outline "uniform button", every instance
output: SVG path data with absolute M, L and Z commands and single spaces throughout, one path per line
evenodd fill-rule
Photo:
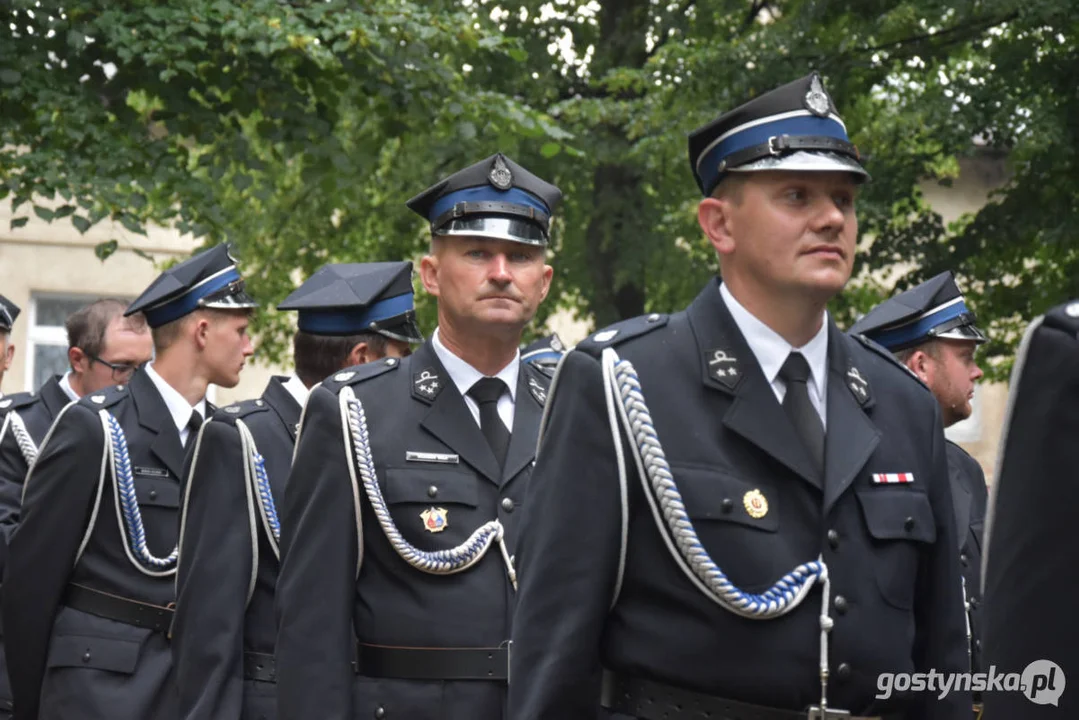
M 850 665 L 844 662 L 839 664 L 837 668 L 836 675 L 838 679 L 844 680 L 850 677 L 851 670 Z
M 380 719 L 386 717 L 386 712 L 383 706 L 379 706 L 374 713 L 374 717 Z
M 438 493 L 438 489 L 436 485 L 431 485 L 427 490 L 427 495 L 431 498 L 436 497 Z
M 969 599 L 969 603 L 971 607 L 971 608 L 976 609 L 979 605 L 979 601 L 977 597 L 973 597 Z
M 721 505 L 722 512 L 726 513 L 730 513 L 733 508 L 733 500 L 730 498 L 724 498 Z
M 834 607 L 836 611 L 840 614 L 846 614 L 848 607 L 848 603 L 845 597 L 841 595 L 837 595 L 834 600 Z
M 915 522 L 914 517 L 907 517 L 904 523 L 904 527 L 906 531 L 910 531 L 914 528 Z
M 82 658 L 83 663 L 88 663 L 91 659 L 91 654 L 89 650 L 87 650 L 84 654 Z
M 152 500 L 156 499 L 157 495 L 157 491 L 155 490 L 150 490 L 149 494 L 149 498 Z
M 838 548 L 839 544 L 839 535 L 837 531 L 833 529 L 829 529 L 827 533 L 827 540 L 830 547 L 834 550 Z
M 974 643 L 974 646 L 976 650 L 980 651 L 982 647 L 982 643 L 981 643 L 980 639 L 976 639 Z
M 515 505 L 514 501 L 510 498 L 504 498 L 501 502 L 501 506 L 505 512 L 511 512 L 515 509 Z
M 960 554 L 960 560 L 961 564 L 965 566 L 968 565 L 968 558 L 965 552 L 964 552 Z

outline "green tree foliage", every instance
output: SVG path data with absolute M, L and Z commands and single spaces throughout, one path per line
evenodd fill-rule
M 695 224 L 698 195 L 687 161 L 686 134 L 746 98 L 819 68 L 874 178 L 858 200 L 863 247 L 850 288 L 832 309 L 843 324 L 888 294 L 946 269 L 954 269 L 994 339 L 988 353 L 1007 357 L 1024 320 L 1079 292 L 1074 230 L 1078 206 L 1076 136 L 1079 23 L 1066 0 L 867 0 L 857 3 L 828 0 L 504 0 L 317 2 L 262 0 L 108 4 L 83 2 L 8 2 L 0 34 L 0 191 L 48 220 L 67 216 L 80 228 L 110 215 L 131 228 L 171 220 L 211 242 L 234 241 L 256 292 L 274 302 L 322 262 L 420 256 L 426 244 L 423 222 L 404 209 L 404 201 L 453 169 L 501 149 L 560 186 L 566 195 L 554 233 L 555 288 L 535 329 L 558 304 L 600 325 L 644 311 L 677 309 L 689 301 L 718 264 Z M 1004 159 L 1007 182 L 978 213 L 948 224 L 925 202 L 923 183 L 955 181 L 961 163 L 984 157 Z M 282 353 L 285 324 L 270 312 L 261 321 L 271 358 Z M 432 327 L 431 304 L 424 303 L 425 326 Z

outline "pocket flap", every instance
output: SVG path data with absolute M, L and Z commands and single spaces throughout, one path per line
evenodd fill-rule
M 71 635 L 54 637 L 51 643 L 47 665 L 51 668 L 68 667 L 85 667 L 127 674 L 133 673 L 136 668 L 141 648 L 141 641 L 110 638 Z
M 473 507 L 478 506 L 478 478 L 470 472 L 443 468 L 403 469 L 387 468 L 385 472 L 384 498 L 388 504 L 410 503 L 437 504 L 451 503 Z
M 904 540 L 931 543 L 936 540 L 936 527 L 930 501 L 924 492 L 918 491 L 875 487 L 861 490 L 856 493 L 863 510 L 867 527 L 871 536 L 879 540 Z
M 180 490 L 179 483 L 168 477 L 164 478 L 155 476 L 134 475 L 134 483 L 137 501 L 140 506 L 155 506 L 171 508 L 178 508 L 180 503 Z
M 715 520 L 736 523 L 767 532 L 776 532 L 779 526 L 775 495 L 770 489 L 713 469 L 696 466 L 672 465 L 671 470 L 690 520 Z

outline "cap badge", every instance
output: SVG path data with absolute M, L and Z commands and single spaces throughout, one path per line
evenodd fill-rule
M 423 511 L 420 515 L 423 521 L 424 527 L 428 532 L 435 533 L 441 532 L 448 527 L 448 511 L 444 508 L 436 507 L 432 507 Z
M 511 188 L 513 183 L 513 178 L 512 173 L 504 161 L 501 155 L 495 158 L 494 163 L 489 173 L 488 178 L 491 184 L 495 187 L 501 190 L 507 190 Z
M 757 489 L 753 489 L 744 495 L 743 500 L 744 506 L 747 512 L 752 518 L 757 519 L 763 518 L 768 513 L 768 502 L 762 493 Z
M 831 104 L 829 98 L 822 85 L 819 77 L 815 73 L 811 80 L 810 87 L 805 97 L 805 104 L 813 113 L 819 116 L 826 116 L 829 112 Z

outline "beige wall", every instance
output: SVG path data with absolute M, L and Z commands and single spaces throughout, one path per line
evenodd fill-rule
M 137 297 L 160 272 L 154 263 L 136 254 L 136 248 L 151 255 L 157 264 L 189 253 L 195 244 L 189 237 L 181 237 L 177 232 L 155 229 L 146 237 L 133 234 L 110 222 L 99 223 L 82 236 L 66 219 L 46 224 L 31 213 L 31 222 L 16 230 L 10 230 L 11 206 L 7 201 L 0 203 L 0 293 L 22 308 L 11 337 L 16 347 L 13 366 L 5 375 L 1 389 L 7 393 L 31 390 L 32 378 L 28 377 L 27 357 L 31 299 L 35 293 L 58 293 L 68 295 Z M 270 369 L 253 365 L 245 370 L 240 384 L 234 389 L 211 388 L 211 397 L 218 405 L 259 395 L 271 373 Z M 94 255 L 95 245 L 115 238 L 119 243 L 118 251 L 104 262 Z M 25 208 L 20 208 L 19 216 L 26 216 Z

